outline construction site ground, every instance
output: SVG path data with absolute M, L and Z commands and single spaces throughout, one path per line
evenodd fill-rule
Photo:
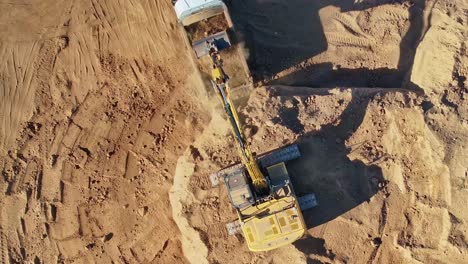
M 292 143 L 298 144 L 303 157 L 287 164 L 298 195 L 315 192 L 319 205 L 303 214 L 309 228 L 304 238 L 288 246 L 262 253 L 249 252 L 242 235 L 228 236 L 225 224 L 236 219 L 223 185 L 212 189 L 208 175 L 238 161 L 235 144 L 217 98 L 207 96 L 203 80 L 179 29 L 171 1 L 42 0 L 1 1 L 0 8 L 0 263 L 424 263 L 468 263 L 468 111 L 468 43 L 467 39 L 468 7 L 464 0 L 412 1 L 368 0 L 226 1 L 239 34 L 245 41 L 245 52 L 257 88 L 236 98 L 246 135 L 258 154 Z

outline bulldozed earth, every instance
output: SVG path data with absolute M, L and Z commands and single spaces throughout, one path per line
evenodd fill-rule
M 245 52 L 256 87 L 251 93 L 236 94 L 236 106 L 253 150 L 259 154 L 293 143 L 298 144 L 302 157 L 287 164 L 297 194 L 315 193 L 320 205 L 303 213 L 309 230 L 302 239 L 288 246 L 264 253 L 249 252 L 241 235 L 228 236 L 225 224 L 237 219 L 223 186 L 212 188 L 208 175 L 238 161 L 234 141 L 217 98 L 208 94 L 196 66 L 191 49 L 186 47 L 170 1 L 101 1 L 25 0 L 0 2 L 0 170 L 0 263 L 468 263 L 468 152 L 468 43 L 467 39 L 468 7 L 465 1 L 382 1 L 308 1 L 226 1 L 241 41 L 245 41 Z

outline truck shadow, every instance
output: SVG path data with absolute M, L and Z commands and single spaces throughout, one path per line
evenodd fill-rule
M 343 87 L 391 88 L 400 87 L 406 87 L 410 89 L 418 90 L 414 84 L 411 85 L 402 81 L 406 79 L 407 72 L 403 70 L 385 68 L 381 68 L 370 70 L 366 68 L 347 69 L 343 68 L 337 69 L 333 69 L 332 63 L 322 63 L 318 64 L 315 64 L 296 72 L 292 73 L 280 78 L 272 80 L 267 83 L 270 85 L 284 85 L 305 86 L 326 88 Z
M 236 30 L 243 40 L 248 51 L 248 62 L 254 82 L 266 81 L 267 84 L 300 85 L 318 87 L 354 86 L 369 87 L 399 87 L 406 86 L 413 62 L 416 48 L 424 32 L 424 18 L 422 14 L 425 7 L 425 0 L 406 1 L 402 0 L 366 0 L 362 1 L 348 0 L 292 0 L 288 1 L 276 0 L 253 1 L 245 0 L 225 0 L 233 19 Z M 397 69 L 382 68 L 378 69 L 370 69 L 365 67 L 356 70 L 346 69 L 334 69 L 331 64 L 305 66 L 295 70 L 293 74 L 277 79 L 273 79 L 277 74 L 284 70 L 295 66 L 327 50 L 329 45 L 327 41 L 319 14 L 320 10 L 328 6 L 337 6 L 342 13 L 350 11 L 364 10 L 378 6 L 396 3 L 408 2 L 408 7 L 410 26 L 399 44 L 400 52 Z

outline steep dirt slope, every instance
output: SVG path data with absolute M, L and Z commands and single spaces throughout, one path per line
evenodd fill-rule
M 199 132 L 208 120 L 200 101 L 200 81 L 190 62 L 188 54 L 176 25 L 170 1 L 75 1 L 23 1 L 22 4 L 2 3 L 2 31 L 0 35 L 1 79 L 1 169 L 1 263 L 102 263 L 185 262 L 179 239 L 180 233 L 171 216 L 172 212 L 168 194 L 172 184 L 172 177 L 178 157 Z

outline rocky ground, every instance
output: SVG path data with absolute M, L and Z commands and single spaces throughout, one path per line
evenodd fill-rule
M 233 139 L 216 98 L 208 97 L 179 31 L 170 1 L 93 1 L 38 1 L 1 2 L 0 26 L 0 160 L 2 175 L 0 179 L 0 263 L 391 263 L 468 263 L 468 215 L 465 205 L 468 195 L 468 114 L 467 93 L 468 57 L 467 26 L 468 6 L 462 1 L 295 1 L 287 4 L 283 1 L 227 1 L 239 33 L 245 37 L 249 64 L 258 87 L 252 93 L 239 96 L 236 101 L 246 133 L 255 152 L 260 153 L 292 143 L 298 143 L 303 157 L 287 164 L 298 194 L 315 192 L 320 205 L 304 214 L 309 229 L 305 237 L 292 245 L 266 253 L 249 253 L 241 235 L 228 236 L 224 224 L 237 218 L 229 204 L 224 187 L 211 188 L 208 175 L 238 160 Z

